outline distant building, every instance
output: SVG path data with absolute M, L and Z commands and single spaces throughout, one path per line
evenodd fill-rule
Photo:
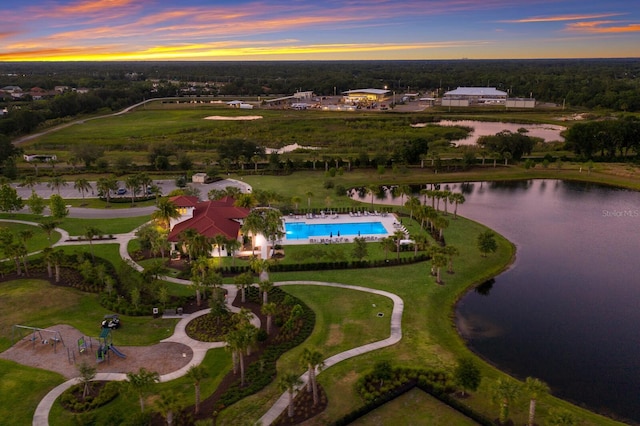
M 442 100 L 442 106 L 460 106 L 505 104 L 508 96 L 507 92 L 498 90 L 494 87 L 459 87 L 456 89 L 445 93 Z
M 208 173 L 196 173 L 192 175 L 192 182 L 194 183 L 198 183 L 203 184 L 207 182 L 208 175 L 206 174 Z
M 30 162 L 38 161 L 43 162 L 57 161 L 57 157 L 56 155 L 36 154 L 24 154 L 23 157 L 25 161 Z
M 390 91 L 385 89 L 363 89 L 351 90 L 342 92 L 343 96 L 343 102 L 347 104 L 356 104 L 363 103 L 380 102 L 387 98 Z

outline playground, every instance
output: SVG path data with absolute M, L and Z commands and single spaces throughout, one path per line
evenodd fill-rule
M 11 360 L 26 365 L 60 373 L 67 378 L 78 377 L 77 363 L 84 361 L 95 366 L 98 373 L 124 373 L 137 371 L 142 367 L 148 368 L 150 366 L 161 375 L 176 371 L 188 364 L 194 355 L 192 349 L 183 344 L 171 342 L 164 342 L 149 346 L 118 346 L 118 331 L 113 332 L 108 343 L 115 345 L 102 358 L 100 363 L 97 356 L 102 341 L 99 337 L 101 330 L 97 328 L 95 336 L 86 336 L 76 329 L 68 325 L 61 324 L 46 328 L 48 332 L 33 330 L 27 330 L 19 341 L 10 348 L 4 352 L 0 353 L 0 358 Z M 79 339 L 84 339 L 84 350 L 80 351 Z M 59 336 L 62 341 L 56 341 L 54 346 L 52 336 Z M 117 354 L 116 350 L 124 355 L 124 359 Z

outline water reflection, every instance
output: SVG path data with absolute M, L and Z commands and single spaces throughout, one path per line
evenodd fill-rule
M 466 139 L 454 141 L 458 145 L 472 145 L 477 143 L 477 141 L 481 136 L 494 135 L 505 130 L 507 130 L 515 133 L 524 129 L 527 136 L 541 138 L 546 142 L 557 141 L 564 142 L 561 132 L 567 129 L 562 126 L 546 124 L 523 124 L 499 122 L 489 122 L 470 120 L 460 120 L 456 121 L 448 120 L 441 120 L 440 122 L 434 123 L 443 126 L 460 126 L 469 127 L 474 129 Z
M 477 183 L 465 194 L 466 202 L 459 208 L 459 213 L 492 227 L 515 243 L 518 249 L 518 256 L 514 267 L 497 277 L 488 295 L 483 291 L 470 292 L 461 301 L 456 312 L 459 330 L 472 349 L 507 371 L 521 378 L 532 376 L 548 381 L 556 395 L 587 405 L 592 409 L 640 421 L 640 407 L 637 403 L 637 391 L 640 387 L 640 376 L 628 372 L 640 371 L 640 332 L 636 326 L 640 320 L 640 283 L 637 278 L 638 234 L 640 227 L 640 193 L 578 182 L 541 180 L 536 181 Z M 493 324 L 502 327 L 503 333 L 495 333 Z
M 640 193 L 593 184 L 558 180 L 527 180 L 500 182 L 473 182 L 442 184 L 441 188 L 463 193 L 466 200 L 458 209 L 459 214 L 485 224 L 505 236 L 516 245 L 518 252 L 514 265 L 494 280 L 467 294 L 460 302 L 456 311 L 457 327 L 472 349 L 504 370 L 520 378 L 537 377 L 549 383 L 555 394 L 596 410 L 640 422 L 640 405 L 636 400 L 640 385 L 640 347 L 640 281 L 638 277 L 640 214 Z M 393 198 L 388 189 L 383 197 L 373 200 L 378 203 L 401 205 L 401 198 Z M 425 202 L 421 190 L 432 189 L 432 184 L 412 187 L 413 195 Z

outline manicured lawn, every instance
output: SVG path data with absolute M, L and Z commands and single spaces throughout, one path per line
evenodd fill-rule
M 150 215 L 142 216 L 126 218 L 100 219 L 65 218 L 60 221 L 59 227 L 67 231 L 72 236 L 78 236 L 83 235 L 88 226 L 96 227 L 106 235 L 112 234 L 127 233 L 150 220 Z M 0 219 L 5 219 L 22 220 L 40 223 L 47 218 L 41 216 L 30 214 L 14 214 L 0 213 Z
M 403 395 L 387 403 L 352 423 L 351 426 L 379 425 L 393 424 L 404 425 L 416 425 L 447 426 L 454 425 L 461 426 L 476 425 L 477 423 L 461 414 L 447 405 L 442 403 L 427 393 L 417 388 L 414 388 Z
M 74 420 L 79 418 L 108 419 L 105 424 L 121 424 L 131 417 L 132 413 L 140 412 L 138 398 L 126 390 L 126 384 L 122 383 L 122 392 L 114 401 L 85 415 L 75 415 L 63 409 L 59 402 L 54 403 L 50 416 L 50 422 L 51 426 L 74 424 Z M 231 354 L 223 348 L 209 350 L 202 364 L 209 376 L 201 381 L 201 394 L 203 399 L 212 394 L 223 378 L 231 369 Z M 184 407 L 193 405 L 195 401 L 195 392 L 193 384 L 188 378 L 182 377 L 175 380 L 154 385 L 154 395 L 146 399 L 146 407 L 150 407 L 151 411 L 157 411 L 155 404 L 160 394 L 166 392 L 176 395 L 178 404 Z M 153 371 L 153 365 L 146 369 Z
M 100 306 L 97 295 L 85 293 L 71 288 L 53 286 L 45 281 L 24 279 L 1 283 L 0 288 L 0 310 L 3 314 L 0 318 L 0 350 L 5 350 L 12 345 L 12 325 L 19 324 L 43 328 L 58 324 L 68 324 L 80 330 L 88 336 L 96 335 L 100 323 L 104 315 L 111 312 Z M 137 317 L 121 316 L 123 325 L 122 329 L 118 331 L 118 343 L 122 345 L 146 345 L 155 343 L 171 335 L 177 320 L 146 317 Z
M 35 368 L 29 367 L 10 361 L 0 359 L 0 423 L 7 426 L 21 426 L 31 424 L 36 407 L 42 398 L 54 387 L 66 380 L 59 374 Z
M 14 235 L 14 240 L 19 240 L 19 233 L 22 231 L 30 231 L 34 235 L 26 241 L 27 249 L 29 253 L 41 250 L 57 242 L 60 238 L 60 234 L 56 231 L 52 232 L 50 241 L 45 232 L 38 226 L 16 223 L 1 221 L 0 219 L 0 228 L 5 228 L 11 231 Z M 2 252 L 0 247 L 0 257 Z

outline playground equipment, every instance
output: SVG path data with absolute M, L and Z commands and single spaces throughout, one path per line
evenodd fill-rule
M 19 341 L 24 337 L 23 330 L 28 330 L 30 335 L 29 339 L 33 344 L 34 349 L 36 341 L 40 341 L 43 344 L 52 344 L 55 354 L 57 351 L 57 344 L 60 343 L 66 348 L 60 332 L 56 330 L 45 329 L 15 324 L 12 328 L 12 340 L 14 344 L 16 341 L 16 335 L 19 335 Z
M 110 362 L 110 353 L 113 352 L 117 356 L 121 358 L 126 358 L 126 355 L 113 346 L 112 341 L 111 328 L 106 327 L 103 328 L 99 337 L 99 343 L 98 348 L 96 351 L 96 361 L 100 363 L 105 361 Z

